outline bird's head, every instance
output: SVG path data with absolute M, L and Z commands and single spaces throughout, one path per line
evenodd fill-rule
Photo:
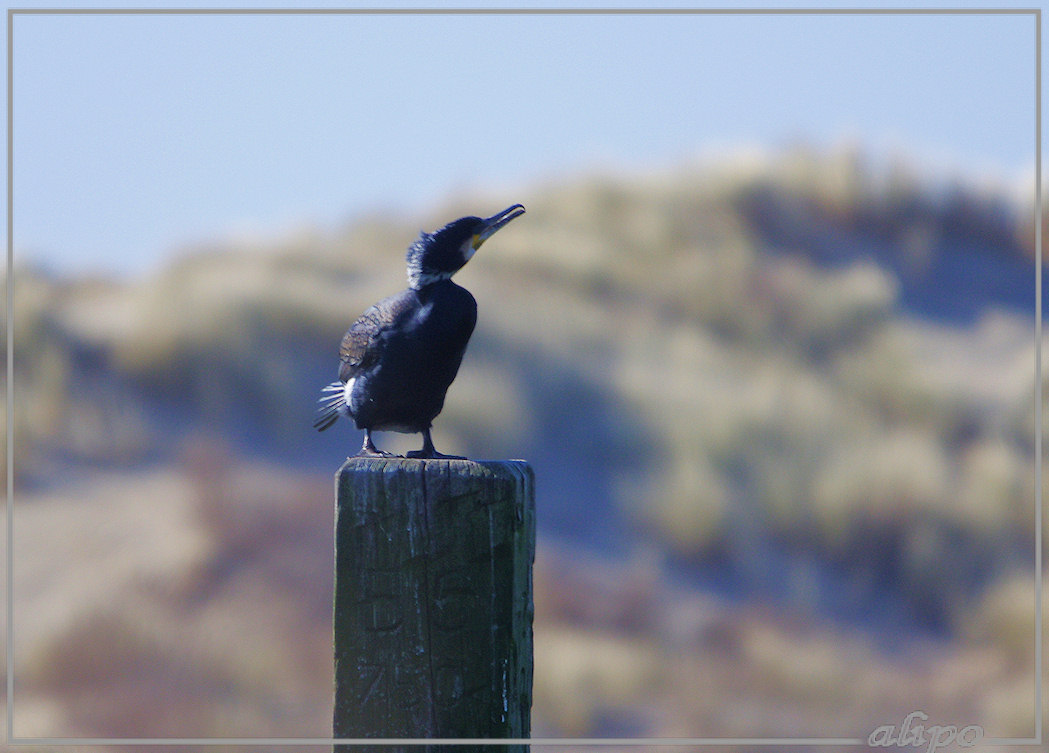
M 433 233 L 421 233 L 419 237 L 409 248 L 406 256 L 409 285 L 416 290 L 440 280 L 447 279 L 465 265 L 486 240 L 512 220 L 525 212 L 525 208 L 518 203 L 488 218 L 464 217 L 453 221 Z

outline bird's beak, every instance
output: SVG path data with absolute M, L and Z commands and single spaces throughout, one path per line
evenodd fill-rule
M 484 220 L 484 226 L 482 230 L 474 236 L 474 241 L 473 246 L 475 250 L 481 246 L 488 238 L 515 218 L 525 213 L 524 205 L 516 204 Z

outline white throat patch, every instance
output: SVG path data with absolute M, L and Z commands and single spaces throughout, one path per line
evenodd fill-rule
M 443 272 L 437 272 L 425 269 L 409 268 L 407 274 L 409 287 L 417 290 L 437 282 L 451 278 L 453 273 Z
M 474 245 L 474 237 L 471 237 L 464 242 L 460 250 L 465 263 L 469 261 L 475 253 L 477 249 Z

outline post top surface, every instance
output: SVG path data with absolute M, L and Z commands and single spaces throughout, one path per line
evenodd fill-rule
M 467 459 L 429 458 L 425 459 L 400 457 L 367 457 L 351 456 L 346 458 L 343 466 L 364 467 L 386 467 L 390 466 L 399 467 L 404 467 L 415 470 L 421 467 L 432 465 L 453 467 L 467 467 L 475 465 L 482 465 L 488 467 L 506 464 L 516 465 L 528 463 L 522 459 L 508 459 L 504 460 L 490 459 Z
M 401 472 L 413 474 L 439 472 L 445 474 L 471 476 L 500 475 L 507 473 L 531 473 L 531 468 L 527 461 L 518 459 L 506 460 L 435 459 L 348 457 L 340 468 L 339 473 L 374 473 L 391 474 Z

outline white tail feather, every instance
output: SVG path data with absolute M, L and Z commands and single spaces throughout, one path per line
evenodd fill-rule
M 352 378 L 348 383 L 336 382 L 331 383 L 322 388 L 322 396 L 317 400 L 321 404 L 318 409 L 319 415 L 313 424 L 315 428 L 322 431 L 330 427 L 337 419 L 341 415 L 348 417 L 349 413 L 348 397 L 353 383 Z

